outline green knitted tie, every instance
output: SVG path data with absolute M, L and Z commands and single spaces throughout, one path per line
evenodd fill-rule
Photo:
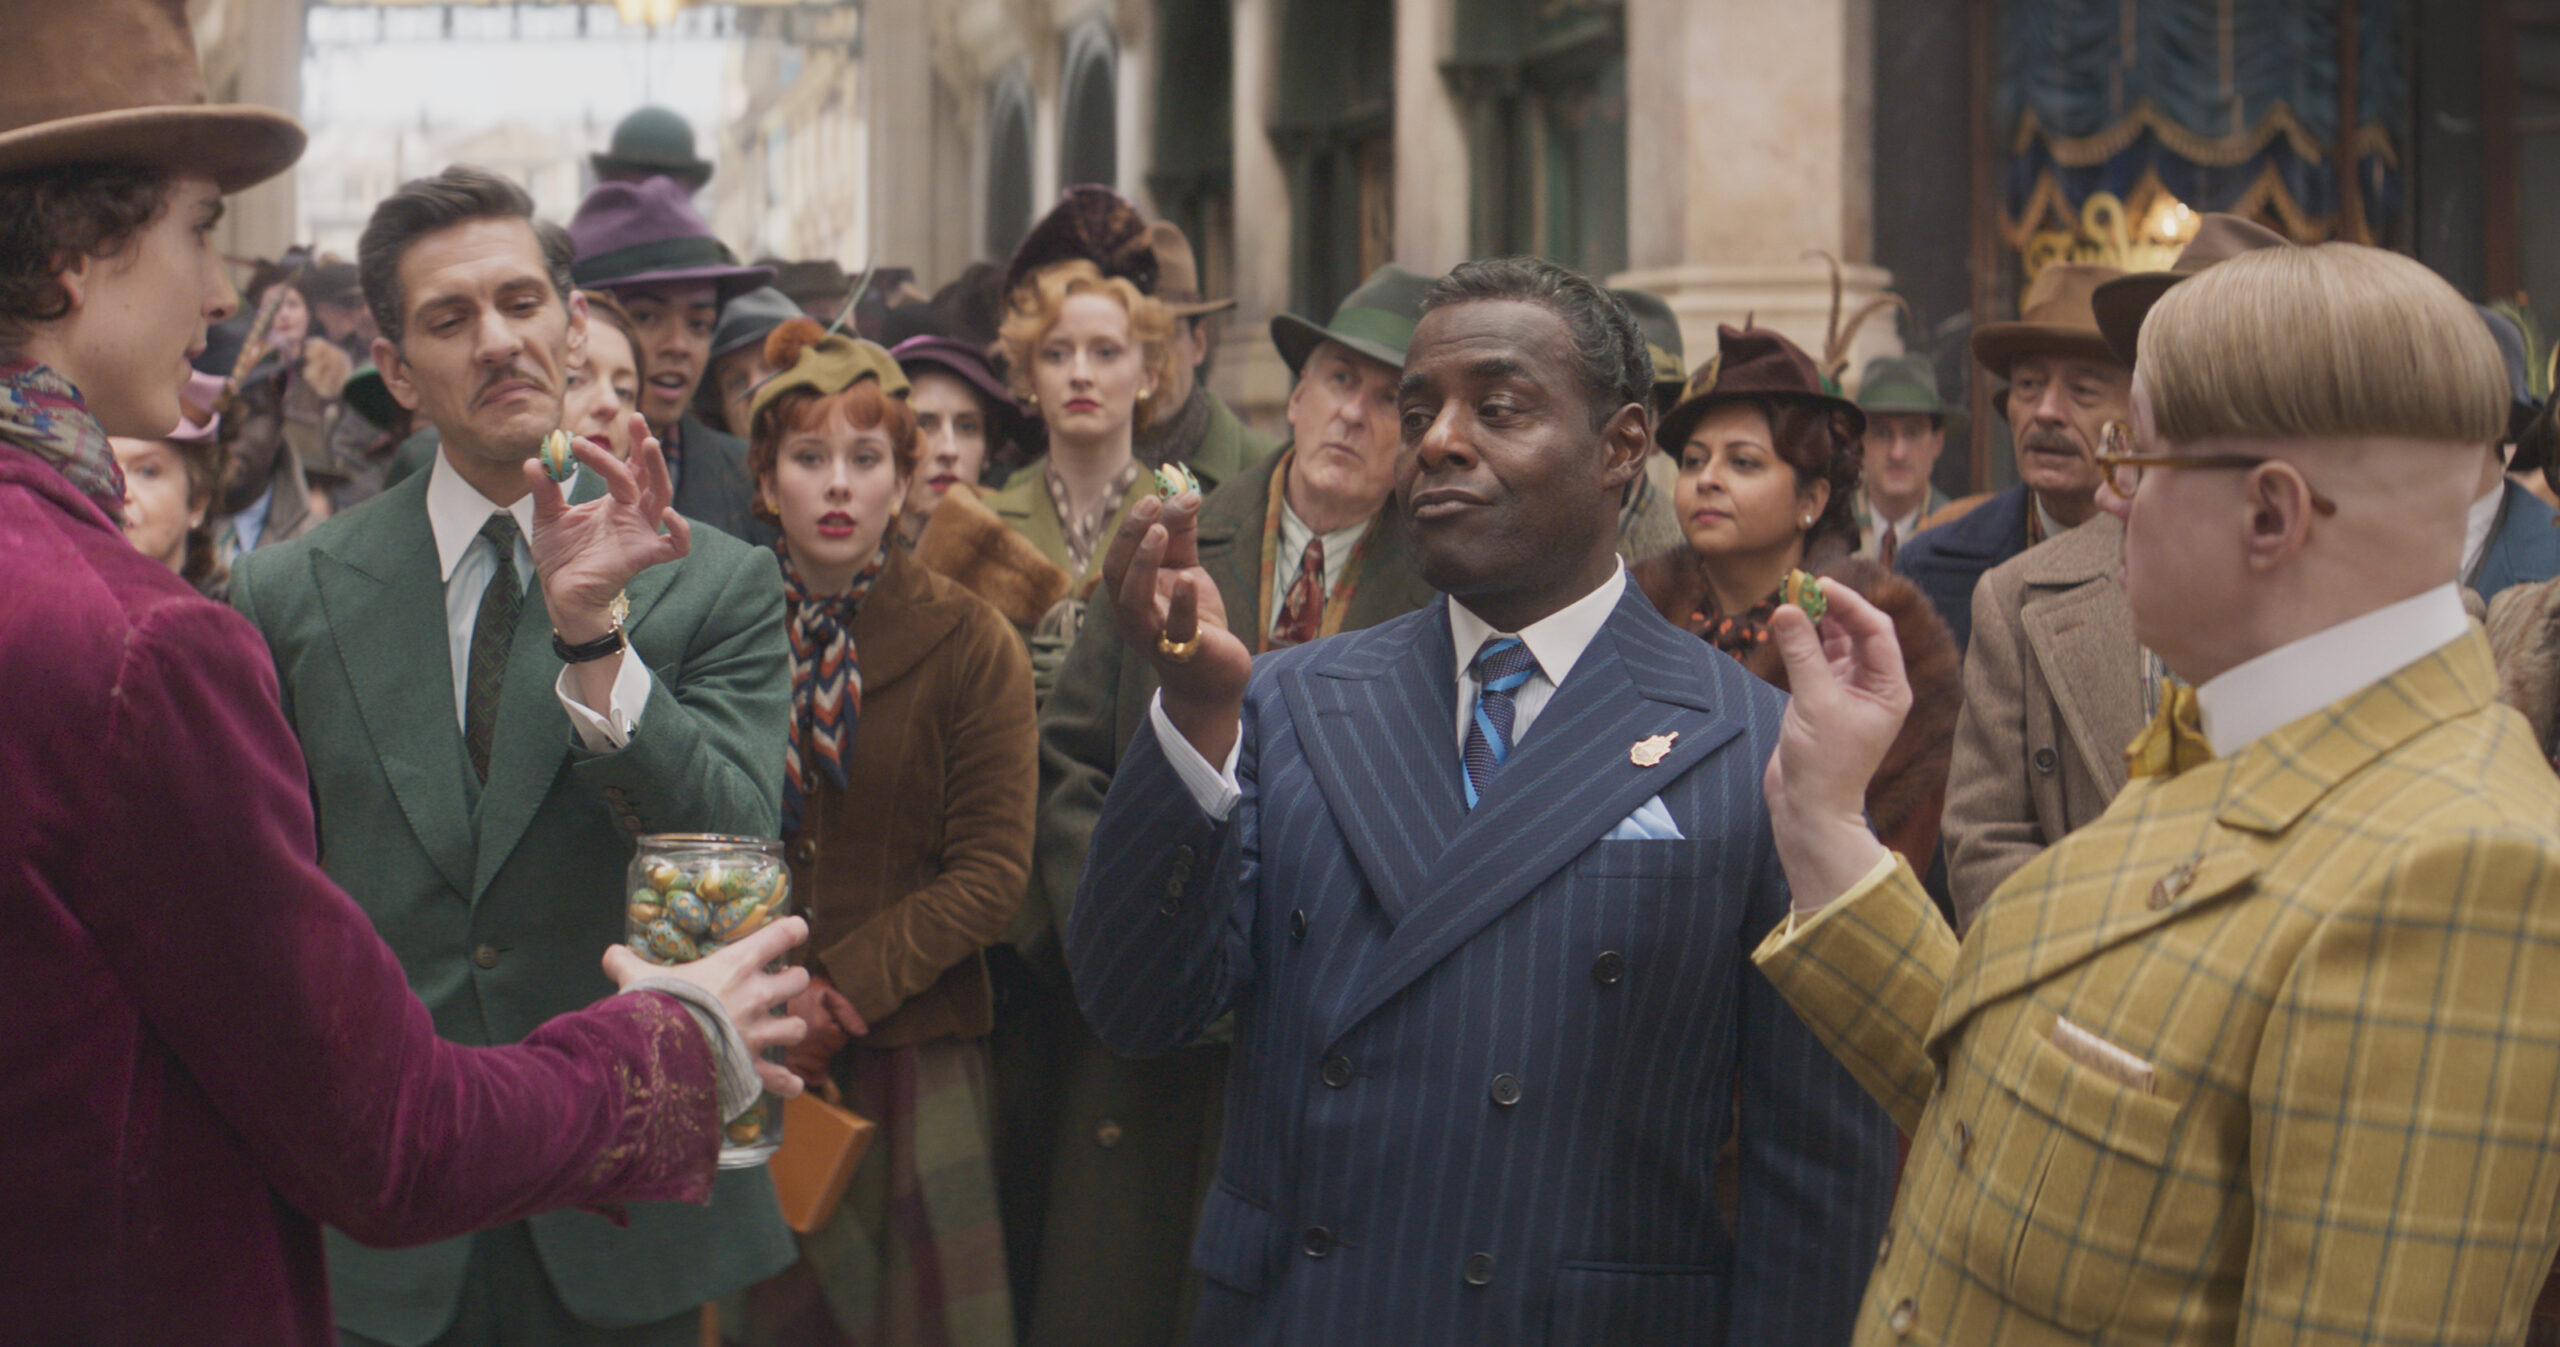
M 514 560 L 519 531 L 512 513 L 501 511 L 492 514 L 478 534 L 496 550 L 496 566 L 482 594 L 472 636 L 468 663 L 465 720 L 465 743 L 476 775 L 485 784 L 507 659 L 523 601 L 523 589 L 518 579 Z

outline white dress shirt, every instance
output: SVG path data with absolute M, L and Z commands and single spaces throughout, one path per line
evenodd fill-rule
M 520 584 L 529 586 L 535 573 L 529 545 L 533 522 L 533 502 L 529 494 L 504 508 L 491 501 L 454 470 L 441 451 L 434 456 L 426 502 L 445 589 L 453 693 L 458 729 L 466 723 L 470 647 L 482 596 L 498 565 L 494 549 L 478 537 L 490 515 L 503 509 L 514 516 L 518 529 L 514 563 Z M 614 682 L 605 716 L 589 708 L 573 692 L 568 668 L 563 668 L 554 688 L 582 744 L 593 752 L 613 752 L 625 746 L 636 728 L 651 688 L 643 663 L 626 652 Z
M 1627 586 L 1626 572 L 1621 562 L 1606 581 L 1584 597 L 1515 633 L 1502 633 L 1454 599 L 1447 605 L 1454 646 L 1457 702 L 1452 744 L 1452 768 L 1457 770 L 1478 691 L 1468 666 L 1487 639 L 1518 634 L 1537 660 L 1538 668 L 1514 693 L 1513 744 L 1525 740 L 1536 718 L 1612 614 Z M 1162 750 L 1202 811 L 1213 820 L 1224 820 L 1242 796 L 1235 772 L 1242 742 L 1232 746 L 1223 765 L 1213 767 L 1171 723 L 1162 708 L 1161 690 L 1151 700 L 1149 716 Z
M 1287 503 L 1283 489 L 1272 590 L 1268 609 L 1275 621 L 1284 608 L 1288 592 L 1296 580 L 1307 543 L 1315 534 Z M 1349 558 L 1375 517 L 1374 513 L 1343 528 L 1321 535 L 1324 548 L 1322 583 L 1326 597 L 1330 597 L 1341 578 Z
M 2227 758 L 2267 734 L 2355 694 L 2463 637 L 2470 625 L 2456 584 L 2448 583 L 2408 599 L 2377 609 L 2257 656 L 2198 686 L 2197 696 L 2202 728 L 2216 756 Z

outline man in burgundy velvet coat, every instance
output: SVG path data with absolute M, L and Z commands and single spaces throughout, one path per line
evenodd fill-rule
M 318 1226 L 323 1219 L 385 1244 L 435 1239 L 556 1207 L 706 1197 L 722 1119 L 754 1099 L 753 1050 L 796 1039 L 798 1024 L 762 1012 L 803 982 L 752 971 L 803 933 L 797 921 L 666 979 L 617 949 L 607 967 L 630 993 L 549 1022 L 516 1047 L 474 1050 L 443 1043 L 365 915 L 320 872 L 304 762 L 279 711 L 272 662 L 247 621 L 202 598 L 118 531 L 122 484 L 105 436 L 154 437 L 176 422 L 187 357 L 236 303 L 210 239 L 222 195 L 274 175 L 300 153 L 300 128 L 271 112 L 203 107 L 183 0 L 0 1 L 11 41 L 0 45 L 0 672 L 0 889 L 11 959 L 0 1009 L 0 1339 L 43 1344 L 322 1344 L 333 1340 Z

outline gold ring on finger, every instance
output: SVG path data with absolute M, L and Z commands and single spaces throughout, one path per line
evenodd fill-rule
M 1201 645 L 1202 637 L 1199 631 L 1195 629 L 1195 634 L 1186 641 L 1175 642 L 1161 632 L 1157 642 L 1157 647 L 1160 653 L 1177 663 L 1187 663 L 1196 656 Z

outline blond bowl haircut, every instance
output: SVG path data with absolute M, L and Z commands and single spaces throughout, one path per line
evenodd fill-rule
M 2375 248 L 2333 242 L 2313 248 L 2265 248 L 2236 256 L 2170 288 L 2139 329 L 2138 364 L 2158 437 L 2172 446 L 2217 437 L 2313 441 L 2383 437 L 2483 448 L 2503 438 L 2510 395 L 2502 355 L 2476 311 L 2452 287 L 2416 260 Z
M 1009 387 L 1026 400 L 1036 397 L 1029 370 L 1037 348 L 1058 319 L 1066 301 L 1077 294 L 1098 293 L 1117 301 L 1130 315 L 1132 335 L 1140 349 L 1145 368 L 1159 391 L 1171 385 L 1173 372 L 1172 319 L 1164 305 L 1122 277 L 1105 277 L 1095 264 L 1080 258 L 1044 266 L 1010 293 L 997 341 L 1005 357 Z M 1133 413 L 1133 434 L 1149 426 L 1156 397 L 1141 397 Z

